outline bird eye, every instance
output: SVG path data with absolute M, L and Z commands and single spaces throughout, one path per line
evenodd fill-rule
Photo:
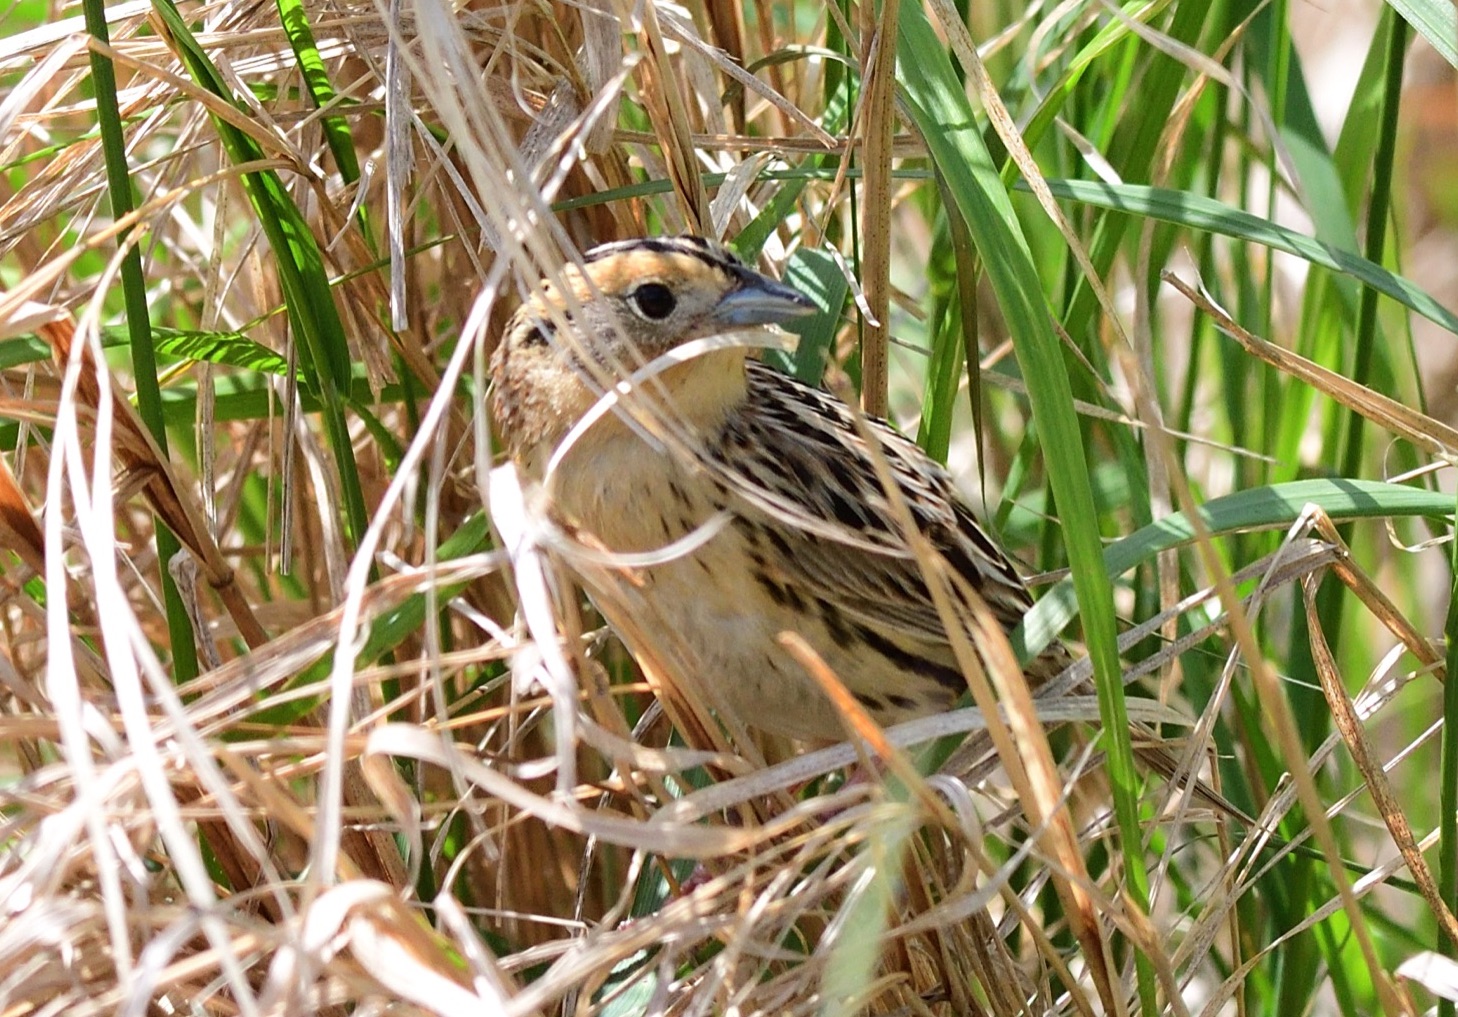
M 677 301 L 671 290 L 661 283 L 649 282 L 638 286 L 629 295 L 628 299 L 634 311 L 647 320 L 660 321 L 672 314 L 677 305 Z

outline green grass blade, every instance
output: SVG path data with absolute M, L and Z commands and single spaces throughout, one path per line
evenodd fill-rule
M 118 235 L 118 244 L 124 248 L 121 275 L 132 367 L 140 417 L 154 439 L 161 456 L 168 457 L 168 442 L 163 418 L 144 273 L 138 248 L 128 242 L 130 230 Z M 110 200 L 114 216 L 120 219 L 134 210 L 134 202 L 122 124 L 117 101 L 115 73 L 111 60 L 93 48 L 89 54 Z M 175 681 L 185 682 L 198 674 L 198 658 L 191 621 L 167 566 L 182 547 L 176 536 L 158 518 L 155 522 L 155 540 Z M 83 9 L 88 32 L 101 44 L 110 44 L 104 0 L 84 0 Z
M 1119 118 L 1105 151 L 1109 162 L 1123 181 L 1143 181 L 1148 179 L 1160 148 L 1160 140 L 1188 73 L 1184 64 L 1160 52 L 1143 70 L 1139 86 L 1138 115 Z M 1093 240 L 1089 244 L 1089 258 L 1100 278 L 1106 278 L 1121 246 L 1125 225 L 1121 218 L 1105 216 L 1095 227 Z M 1189 3 L 1177 3 L 1163 33 L 1178 43 L 1192 46 L 1211 17 L 1209 5 Z M 1090 334 L 1096 303 L 1093 291 L 1085 280 L 1080 279 L 1068 300 L 1064 326 L 1077 342 Z
M 1394 161 L 1397 142 L 1398 113 L 1408 35 L 1405 22 L 1399 20 L 1394 23 L 1389 40 L 1384 97 L 1377 147 L 1373 162 L 1373 183 L 1366 224 L 1365 254 L 1368 262 L 1380 265 L 1387 239 L 1388 213 L 1391 207 Z M 1354 362 L 1350 379 L 1361 385 L 1368 385 L 1376 343 L 1377 289 L 1369 287 L 1363 290 L 1360 300 Z M 1339 470 L 1342 475 L 1355 475 L 1360 467 L 1364 419 L 1360 414 L 1350 413 L 1347 433 Z M 1334 636 L 1340 631 L 1336 626 L 1326 629 Z
M 319 109 L 326 109 L 337 100 L 337 94 L 333 88 L 308 21 L 307 12 L 299 0 L 277 0 L 280 22 L 289 40 L 310 95 Z M 322 122 L 326 141 L 345 182 L 352 183 L 359 178 L 359 166 L 348 121 L 340 115 L 325 115 Z
M 1053 124 L 1073 95 L 1075 88 L 1087 70 L 1101 57 L 1130 38 L 1132 32 L 1124 21 L 1115 19 L 1098 31 L 1062 69 L 1059 77 L 1043 95 L 1036 110 L 1022 131 L 1025 144 L 1034 149 Z M 1133 22 L 1150 22 L 1169 5 L 1169 0 L 1138 0 L 1123 5 L 1123 13 Z M 1009 160 L 1003 172 L 1005 182 L 1011 183 L 1016 174 L 1016 168 Z
M 1390 297 L 1446 329 L 1458 335 L 1458 317 L 1420 288 L 1365 258 L 1334 247 L 1227 204 L 1187 192 L 1132 184 L 1112 185 L 1102 182 L 1048 179 L 1047 183 L 1054 196 L 1244 240 L 1295 255 L 1313 264 L 1344 273 Z
M 1010 199 L 985 144 L 969 102 L 949 58 L 918 4 L 902 10 L 898 43 L 903 99 L 977 246 L 1007 324 L 1028 391 L 1033 420 L 1042 441 L 1047 470 L 1063 523 L 1063 533 L 1096 680 L 1112 792 L 1131 896 L 1145 909 L 1149 900 L 1136 798 L 1137 787 L 1120 671 L 1112 587 L 1104 562 L 1080 429 L 1060 344 L 1052 326 L 1052 315 Z M 1141 954 L 1139 965 L 1140 994 L 1147 1011 L 1153 1012 L 1153 976 Z
M 818 384 L 826 368 L 849 290 L 849 286 L 839 266 L 831 256 L 822 250 L 801 248 L 793 253 L 786 266 L 784 280 L 813 300 L 819 309 L 815 314 L 787 323 L 786 329 L 799 336 L 799 342 L 793 353 L 781 350 L 765 350 L 764 359 L 780 369 L 810 384 Z
M 288 360 L 239 332 L 188 330 L 153 328 L 157 353 L 183 360 L 204 362 L 283 377 L 288 373 Z
M 1453 510 L 1452 496 L 1403 485 L 1352 479 L 1320 479 L 1250 489 L 1210 501 L 1199 510 L 1204 525 L 1214 535 L 1289 527 L 1309 503 L 1319 507 L 1336 520 L 1419 517 L 1450 522 Z M 1160 552 L 1190 543 L 1196 537 L 1194 528 L 1184 514 L 1176 512 L 1110 545 L 1103 556 L 1109 574 L 1117 576 L 1154 557 Z M 1021 659 L 1029 660 L 1056 636 L 1079 610 L 1070 580 L 1064 579 L 1043 595 L 1011 637 Z
M 1449 0 L 1388 0 L 1389 5 L 1403 17 L 1451 66 L 1458 68 L 1458 11 Z
M 321 252 L 306 221 L 274 171 L 254 171 L 242 175 L 241 180 L 274 253 L 289 319 L 310 363 L 308 375 L 320 397 L 323 420 L 344 496 L 346 537 L 353 545 L 369 523 L 341 395 L 350 383 L 351 361 L 346 335 L 333 299 Z M 225 81 L 195 39 L 171 0 L 154 0 L 154 7 L 186 67 L 198 83 L 221 98 L 232 102 Z M 221 117 L 212 118 L 229 158 L 239 165 L 264 159 L 264 152 L 251 137 Z
M 1458 541 L 1453 541 L 1450 559 L 1450 600 L 1445 623 L 1447 677 L 1443 693 L 1443 728 L 1440 752 L 1441 771 L 1438 857 L 1436 861 L 1441 896 L 1451 911 L 1458 912 L 1458 681 L 1454 677 L 1458 672 Z M 1458 946 L 1439 930 L 1436 950 L 1446 957 L 1458 957 Z M 1438 1008 L 1439 1017 L 1454 1017 L 1456 1008 L 1453 1001 L 1441 1001 Z
M 928 316 L 927 333 L 931 347 L 923 388 L 922 411 L 916 442 L 934 459 L 945 465 L 949 452 L 954 410 L 961 376 L 964 349 L 970 358 L 969 372 L 974 410 L 978 405 L 977 346 L 975 335 L 975 252 L 951 200 L 946 198 L 935 225 L 927 271 L 931 309 Z M 967 248 L 959 247 L 958 228 L 963 233 Z M 974 417 L 974 433 L 981 432 Z M 971 333 L 964 341 L 963 332 Z

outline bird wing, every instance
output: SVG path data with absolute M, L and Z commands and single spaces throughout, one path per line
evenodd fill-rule
M 802 593 L 815 596 L 858 623 L 920 641 L 945 643 L 947 638 L 918 564 L 905 542 L 876 471 L 874 456 L 846 405 L 825 392 L 803 384 L 761 363 L 750 361 L 748 398 L 741 412 L 731 415 L 707 459 L 733 499 L 741 528 L 774 551 L 766 562 Z M 956 493 L 949 475 L 915 445 L 878 420 L 864 418 L 921 534 L 940 552 L 950 569 L 981 594 L 1005 628 L 1016 626 L 1031 604 L 1027 588 L 1007 557 L 979 525 Z

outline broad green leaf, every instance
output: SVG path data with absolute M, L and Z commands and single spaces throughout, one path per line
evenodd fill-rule
M 1389 5 L 1416 29 L 1433 48 L 1440 55 L 1453 67 L 1458 68 L 1458 12 L 1451 0 L 1388 0 Z

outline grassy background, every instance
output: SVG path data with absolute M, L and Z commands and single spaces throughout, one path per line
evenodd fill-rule
M 87 3 L 12 3 L 0 17 L 0 618 L 0 1012 L 875 1013 L 1446 1013 L 1440 960 L 1458 941 L 1458 691 L 1444 681 L 1458 619 L 1450 615 L 1455 387 L 1455 19 L 1451 3 L 986 3 L 545 4 Z M 1026 701 L 1013 674 L 993 674 L 1016 739 L 993 734 L 997 763 L 963 784 L 929 772 L 940 755 L 891 749 L 885 782 L 844 780 L 850 749 L 801 755 L 727 740 L 658 661 L 631 662 L 569 590 L 540 544 L 541 511 L 497 474 L 483 404 L 485 358 L 518 295 L 592 242 L 688 230 L 715 235 L 823 304 L 781 366 L 818 379 L 824 366 L 941 460 L 1047 592 L 1008 649 L 1027 655 L 1058 633 L 1085 648 L 1098 696 Z M 1131 764 L 1150 731 L 1257 824 L 1223 816 Z M 944 722 L 981 729 L 990 720 L 971 707 Z

